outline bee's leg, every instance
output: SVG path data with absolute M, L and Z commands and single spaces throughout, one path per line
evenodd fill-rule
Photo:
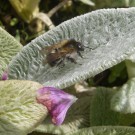
M 70 62 L 71 60 L 71 62 L 76 64 L 77 63 L 75 59 L 71 57 L 66 57 Z
M 79 52 L 77 52 L 80 57 L 83 58 L 82 54 L 78 51 Z
M 64 67 L 65 66 L 64 59 L 66 58 L 62 58 L 57 62 L 56 66 Z

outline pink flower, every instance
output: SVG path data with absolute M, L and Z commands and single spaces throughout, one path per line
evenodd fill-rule
M 8 78 L 8 72 L 6 71 L 4 71 L 1 78 L 3 80 L 7 80 Z
M 52 118 L 52 122 L 56 125 L 61 125 L 65 118 L 67 111 L 72 104 L 77 100 L 77 98 L 59 89 L 52 87 L 44 87 L 40 89 L 37 92 L 37 99 L 38 103 L 40 103 L 46 106 Z

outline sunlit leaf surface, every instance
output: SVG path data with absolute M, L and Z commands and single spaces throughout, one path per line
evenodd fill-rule
M 127 8 L 123 9 L 104 9 L 92 12 L 72 19 L 63 23 L 57 27 L 40 36 L 34 40 L 25 47 L 23 49 L 10 64 L 9 69 L 9 78 L 12 79 L 31 80 L 39 82 L 46 86 L 51 86 L 55 87 L 64 88 L 73 84 L 79 81 L 95 75 L 99 73 L 108 68 L 109 68 L 125 59 L 125 58 L 135 50 L 135 8 Z M 64 66 L 58 66 L 50 67 L 50 64 L 45 63 L 46 59 L 46 54 L 45 47 L 46 47 L 57 43 L 65 39 L 74 39 L 79 42 L 88 47 L 81 53 L 83 58 L 79 57 L 79 55 L 76 59 L 76 64 L 67 60 Z
M 39 5 L 40 0 L 36 0 L 32 1 L 33 0 L 26 0 L 20 1 L 16 0 L 18 1 L 14 0 L 9 0 L 9 1 L 13 7 L 16 11 L 17 13 L 24 21 L 29 22 L 34 18 L 39 11 L 38 5 Z
M 3 135 L 26 135 L 30 132 L 33 131 L 36 126 L 44 119 L 47 114 L 47 109 L 42 106 L 42 105 L 37 103 L 36 98 L 36 90 L 42 87 L 42 85 L 38 83 L 29 81 L 9 80 L 7 81 L 0 81 L 0 134 Z
M 13 57 L 14 56 L 20 51 L 22 46 L 21 45 L 18 41 L 16 41 L 14 37 L 11 36 L 11 35 L 1 28 L 0 29 L 0 79 L 1 81 L 1 76 L 3 73 L 3 71 L 7 70 L 8 67 L 7 67 L 9 63 Z

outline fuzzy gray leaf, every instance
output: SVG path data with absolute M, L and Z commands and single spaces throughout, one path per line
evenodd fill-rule
M 14 56 L 20 51 L 22 46 L 21 45 L 20 43 L 16 41 L 14 37 L 13 37 L 8 33 L 0 27 L 0 77 L 3 73 L 3 71 L 7 70 L 7 66 L 13 57 Z
M 48 112 L 47 109 L 36 101 L 36 90 L 44 86 L 36 82 L 28 81 L 12 80 L 8 80 L 6 81 L 0 81 L 0 134 L 3 135 L 26 135 L 30 132 L 34 130 L 34 129 L 46 116 Z
M 57 27 L 40 36 L 34 40 L 25 47 L 22 50 L 10 64 L 9 69 L 9 79 L 23 79 L 36 81 L 46 86 L 52 86 L 62 88 L 69 86 L 79 81 L 95 75 L 112 66 L 122 61 L 130 54 L 135 50 L 135 8 L 127 8 L 125 9 L 104 9 L 86 14 L 72 19 L 63 23 Z M 74 39 L 80 42 L 85 46 L 90 47 L 85 49 L 82 54 L 83 58 L 77 56 L 76 64 L 69 61 L 62 67 L 57 66 L 51 67 L 47 64 L 43 64 L 46 58 L 46 54 L 43 55 L 41 52 L 46 47 L 57 43 L 65 39 Z

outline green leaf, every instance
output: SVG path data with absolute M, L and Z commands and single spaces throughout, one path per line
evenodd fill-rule
M 10 64 L 9 69 L 9 79 L 15 79 L 32 80 L 40 83 L 46 86 L 51 86 L 55 87 L 64 88 L 84 79 L 95 75 L 101 72 L 106 69 L 111 67 L 126 59 L 128 55 L 132 54 L 135 49 L 135 8 L 127 8 L 125 9 L 104 9 L 96 11 L 77 17 L 65 22 L 44 34 L 40 36 L 27 45 L 14 59 Z M 50 68 L 49 64 L 45 64 L 46 55 L 42 53 L 46 46 L 50 46 L 65 39 L 74 39 L 82 43 L 83 45 L 88 47 L 82 52 L 83 58 L 79 57 L 76 58 L 77 64 L 67 61 L 63 67 L 55 66 Z
M 124 79 L 126 79 L 126 74 L 127 76 L 126 71 L 127 70 L 124 62 L 122 62 L 116 65 L 110 69 L 110 74 L 108 79 L 109 83 L 112 83 L 116 81 L 118 82 L 117 79 L 121 80 L 122 81 Z
M 6 70 L 9 63 L 13 57 L 14 56 L 20 51 L 22 47 L 20 43 L 16 41 L 14 37 L 11 36 L 11 35 L 1 28 L 0 29 L 0 77 L 5 70 Z
M 124 113 L 135 113 L 135 78 L 131 78 L 133 79 L 129 79 L 127 83 L 122 86 L 119 90 L 113 97 L 111 101 L 111 108 L 116 111 Z
M 135 76 L 135 61 L 133 59 L 133 61 L 128 59 L 128 60 L 125 61 L 128 75 L 129 80 L 130 78 L 134 78 Z M 132 56 L 133 56 L 133 55 L 132 54 Z
M 90 123 L 91 125 L 89 126 L 95 126 L 112 125 L 122 125 L 127 126 L 133 124 L 135 121 L 135 114 L 123 114 L 116 112 L 111 109 L 111 100 L 114 95 L 117 91 L 118 87 L 117 89 L 115 88 L 113 89 L 109 88 L 99 87 L 93 94 L 91 105 L 90 112 Z
M 113 89 L 115 90 L 111 89 L 102 87 L 100 88 L 98 88 L 93 95 L 91 104 L 90 113 L 90 120 L 91 126 L 95 126 L 110 125 L 118 125 L 119 121 L 119 115 L 118 113 L 111 110 L 110 107 L 110 100 L 113 95 L 113 93 L 117 90 Z
M 116 126 L 102 126 L 100 127 L 101 126 L 95 127 L 94 127 L 82 129 L 75 133 L 69 135 L 134 135 L 135 133 L 135 128 L 133 127 Z
M 132 7 L 130 6 L 129 5 L 129 1 L 131 0 L 108 0 L 110 1 L 106 0 L 101 0 L 103 1 L 99 0 L 93 0 L 93 1 L 95 4 L 96 9 L 109 8 L 116 8 L 121 7 L 119 8 L 128 7 Z
M 33 131 L 36 126 L 38 126 L 41 121 L 43 121 L 43 120 L 47 114 L 47 109 L 42 106 L 42 105 L 37 103 L 36 98 L 36 90 L 37 90 L 42 87 L 42 85 L 38 83 L 29 81 L 9 80 L 5 81 L 0 81 L 0 134 L 3 135 L 26 135 L 30 132 Z
M 46 118 L 42 124 L 36 128 L 36 132 L 46 133 L 59 134 L 65 134 L 71 132 L 77 131 L 77 130 L 82 128 L 87 127 L 90 125 L 89 120 L 89 116 L 90 102 L 91 98 L 88 96 L 89 97 L 84 97 L 77 100 L 76 103 L 73 104 L 70 109 L 63 124 L 60 126 L 56 126 L 52 124 L 51 125 L 51 121 L 49 117 L 47 119 Z

